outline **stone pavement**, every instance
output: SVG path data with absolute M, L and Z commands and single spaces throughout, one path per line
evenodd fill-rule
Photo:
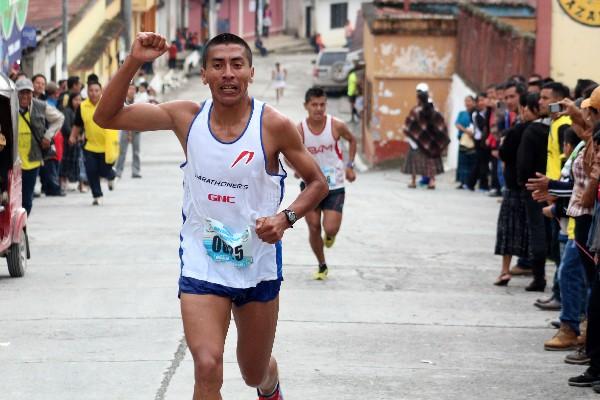
M 451 172 L 442 178 L 436 191 L 406 189 L 406 177 L 395 170 L 375 170 L 360 174 L 356 183 L 348 186 L 343 227 L 334 247 L 327 251 L 331 278 L 323 283 L 310 279 L 316 265 L 307 242 L 307 229 L 302 221 L 284 239 L 284 276 L 279 327 L 274 352 L 279 362 L 286 399 L 522 399 L 597 398 L 590 389 L 568 388 L 565 380 L 583 369 L 562 363 L 565 353 L 544 352 L 542 342 L 556 332 L 547 325 L 557 314 L 538 311 L 531 305 L 539 295 L 523 292 L 528 280 L 515 278 L 506 289 L 491 286 L 500 269 L 500 259 L 492 255 L 498 202 L 480 194 L 454 190 Z M 91 194 L 70 193 L 67 198 L 36 198 L 29 225 L 32 256 L 25 278 L 9 279 L 7 269 L 0 270 L 0 396 L 1 400 L 191 399 L 194 368 L 184 343 L 177 298 L 178 258 L 178 231 L 181 221 L 181 149 L 171 133 L 157 132 L 144 135 L 142 147 L 142 180 L 129 179 L 129 166 L 114 192 L 106 192 L 103 207 L 91 207 Z M 291 79 L 280 108 L 296 120 L 302 117 L 302 96 L 310 80 L 310 56 L 285 57 Z M 232 323 L 226 346 L 223 397 L 228 400 L 253 399 L 256 393 L 243 385 L 235 359 L 235 327 Z M 257 59 L 257 76 L 251 93 L 272 102 L 274 93 L 267 85 L 267 69 L 276 59 Z M 177 97 L 202 100 L 207 93 L 194 78 Z M 329 109 L 347 119 L 345 98 L 331 100 Z M 289 178 L 284 206 L 299 192 L 297 180 Z

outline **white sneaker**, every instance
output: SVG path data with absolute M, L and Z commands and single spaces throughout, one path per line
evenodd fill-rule
M 92 205 L 94 206 L 98 206 L 102 205 L 103 201 L 103 198 L 101 197 L 96 197 L 98 198 L 94 198 Z

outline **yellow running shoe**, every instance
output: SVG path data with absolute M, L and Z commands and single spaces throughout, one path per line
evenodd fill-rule
M 313 276 L 315 280 L 323 280 L 327 279 L 328 271 L 328 269 L 326 265 L 321 265 L 323 266 L 319 266 L 318 270 L 315 272 Z
M 324 235 L 324 244 L 326 248 L 331 248 L 333 245 L 335 241 L 336 236 L 331 236 Z

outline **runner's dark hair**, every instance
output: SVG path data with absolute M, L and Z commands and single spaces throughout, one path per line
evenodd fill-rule
M 222 33 L 212 38 L 205 46 L 203 50 L 202 61 L 202 67 L 206 69 L 208 58 L 210 48 L 219 45 L 236 44 L 241 46 L 244 48 L 249 65 L 252 66 L 252 51 L 246 41 L 240 37 L 231 33 Z
M 313 87 L 308 89 L 305 95 L 305 103 L 307 103 L 314 97 L 326 97 L 326 93 L 323 88 L 319 87 Z

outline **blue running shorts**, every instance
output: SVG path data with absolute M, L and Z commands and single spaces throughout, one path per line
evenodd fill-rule
M 279 294 L 281 283 L 281 279 L 260 282 L 256 287 L 240 289 L 241 288 L 232 288 L 225 286 L 188 277 L 181 276 L 179 280 L 179 298 L 182 293 L 200 295 L 214 295 L 231 299 L 236 306 L 240 307 L 250 302 L 268 302 L 276 298 Z

